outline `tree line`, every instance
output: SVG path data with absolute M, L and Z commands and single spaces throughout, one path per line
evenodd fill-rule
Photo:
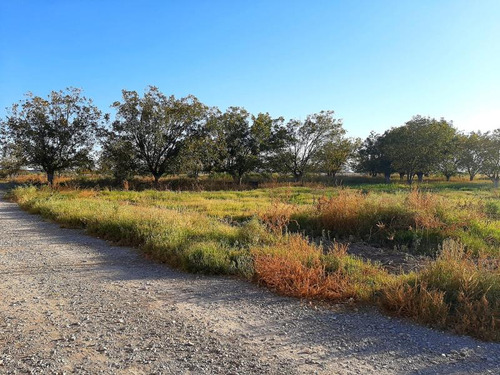
M 468 172 L 472 180 L 478 172 L 487 175 L 498 185 L 500 170 L 500 129 L 493 132 L 461 134 L 448 121 L 416 116 L 402 126 L 390 129 L 381 135 L 373 133 L 363 142 L 346 136 L 342 121 L 335 117 L 334 111 L 323 111 L 309 115 L 303 120 L 274 118 L 267 113 L 251 114 L 242 107 L 229 107 L 224 113 L 215 107 L 209 107 L 191 95 L 181 98 L 165 95 L 156 87 L 150 85 L 142 96 L 135 91 L 122 90 L 122 99 L 111 105 L 117 111 L 114 119 L 101 111 L 78 89 L 72 88 L 52 92 L 46 99 L 29 93 L 25 99 L 13 105 L 0 123 L 0 170 L 11 174 L 24 166 L 39 168 L 46 173 L 49 184 L 53 183 L 55 174 L 62 171 L 96 169 L 112 173 L 117 180 L 124 181 L 136 175 L 151 175 L 157 184 L 162 175 L 185 173 L 196 178 L 202 173 L 225 172 L 240 184 L 244 176 L 251 172 L 275 172 L 290 175 L 298 182 L 308 173 L 321 173 L 333 176 L 345 167 L 373 175 L 383 174 L 388 182 L 393 173 L 398 173 L 411 184 L 415 176 L 420 180 L 428 173 L 442 173 L 447 179 L 460 172 Z
M 498 188 L 500 177 L 500 128 L 490 132 L 473 131 L 467 134 L 458 131 L 451 122 L 442 119 L 438 120 L 428 117 L 416 116 L 401 126 L 392 128 L 380 135 L 373 132 L 362 144 L 357 152 L 357 162 L 355 166 L 356 171 L 374 175 L 383 174 L 388 183 L 392 174 L 399 173 L 400 179 L 404 179 L 411 184 L 416 176 L 420 183 L 424 176 L 432 173 L 443 175 L 447 180 L 460 173 L 466 173 L 471 181 L 480 173 L 491 179 Z

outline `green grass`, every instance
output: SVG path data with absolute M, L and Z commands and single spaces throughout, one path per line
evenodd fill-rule
M 384 190 L 365 185 L 364 190 L 333 187 L 278 187 L 244 191 L 176 192 L 167 191 L 51 190 L 47 188 L 24 187 L 13 189 L 9 196 L 27 210 L 69 227 L 84 228 L 90 233 L 124 245 L 136 246 L 154 259 L 191 272 L 236 275 L 259 281 L 282 293 L 302 297 L 335 300 L 352 299 L 359 302 L 379 304 L 392 313 L 410 317 L 421 322 L 491 340 L 500 340 L 500 272 L 498 267 L 500 238 L 499 197 L 497 192 L 475 183 L 465 190 L 461 184 L 437 183 L 428 185 L 424 192 L 397 186 Z M 321 248 L 308 242 L 302 234 L 322 234 L 327 232 L 338 238 L 358 239 L 414 251 L 420 248 L 435 254 L 443 241 L 445 245 L 436 260 L 418 274 L 392 276 L 380 267 L 349 256 L 341 251 L 325 254 Z M 452 237 L 456 242 L 445 242 Z

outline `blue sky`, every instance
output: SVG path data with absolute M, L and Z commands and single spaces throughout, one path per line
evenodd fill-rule
M 390 127 L 400 125 L 416 114 L 444 117 L 463 130 L 484 130 L 500 128 L 500 0 L 296 1 L 110 1 L 102 0 L 34 1 L 0 1 L 0 116 L 6 116 L 4 108 L 21 99 L 27 91 L 44 96 L 51 91 L 70 86 L 81 87 L 103 111 L 111 112 L 109 105 L 120 98 L 122 89 L 142 91 L 149 85 L 157 85 L 164 93 L 179 96 L 193 94 L 207 104 L 224 109 L 231 105 L 242 106 L 253 113 L 266 112 L 287 118 L 300 118 L 323 109 L 334 109 L 351 136 L 366 137 L 371 129 L 381 132 Z

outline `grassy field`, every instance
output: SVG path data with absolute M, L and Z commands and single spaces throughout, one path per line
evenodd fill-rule
M 85 228 L 89 233 L 126 245 L 138 246 L 150 257 L 191 272 L 238 275 L 266 285 L 280 293 L 300 297 L 374 304 L 393 314 L 410 317 L 420 322 L 489 340 L 500 340 L 500 196 L 488 182 L 467 183 L 461 181 L 452 183 L 436 182 L 421 185 L 418 190 L 404 185 L 362 184 L 345 187 L 327 187 L 317 184 L 303 187 L 269 184 L 260 189 L 241 191 L 116 191 L 92 189 L 69 189 L 51 190 L 47 188 L 23 187 L 14 189 L 10 196 L 24 208 L 69 227 Z M 348 255 L 345 243 L 362 241 L 406 252 L 425 254 L 432 260 L 418 273 L 390 274 L 382 267 Z M 321 244 L 321 239 L 326 243 L 335 243 L 327 248 Z

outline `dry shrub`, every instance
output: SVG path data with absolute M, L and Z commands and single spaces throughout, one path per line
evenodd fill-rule
M 255 270 L 258 281 L 284 295 L 306 298 L 312 298 L 334 300 L 344 300 L 355 296 L 355 291 L 347 276 L 340 271 L 336 272 L 327 272 L 321 261 L 321 248 L 309 243 L 304 237 L 294 235 L 272 248 L 254 251 L 255 255 L 254 260 Z
M 359 226 L 360 222 L 359 220 L 360 214 L 366 200 L 366 196 L 360 192 L 344 190 L 340 190 L 338 196 L 332 197 L 331 198 L 323 197 L 319 198 L 316 207 L 319 216 L 319 220 L 322 227 L 343 234 L 350 234 Z
M 416 276 L 403 277 L 393 284 L 386 287 L 381 294 L 380 303 L 384 308 L 398 315 L 409 317 L 426 324 L 442 327 L 448 327 L 461 334 L 468 334 L 486 340 L 500 340 L 500 274 L 497 266 L 492 266 L 492 262 L 473 258 L 471 254 L 466 252 L 463 245 L 451 240 L 446 240 L 443 244 L 439 257 L 431 263 Z
M 386 287 L 382 292 L 382 296 L 380 300 L 382 307 L 398 316 L 410 317 L 421 323 L 427 324 L 440 327 L 444 327 L 447 321 L 449 312 L 449 307 L 444 300 L 444 292 L 429 289 L 427 285 L 423 282 L 413 286 L 408 283 L 404 280 L 400 280 Z
M 291 221 L 292 215 L 296 213 L 298 209 L 295 205 L 285 203 L 280 200 L 274 200 L 272 203 L 270 208 L 258 214 L 260 219 L 272 233 L 280 235 L 286 232 Z
M 469 334 L 487 340 L 500 340 L 500 305 L 497 301 L 494 305 L 487 298 L 484 294 L 479 300 L 475 300 L 462 291 L 459 295 L 458 299 L 459 303 L 454 323 L 454 328 L 456 332 L 463 334 Z
M 442 228 L 444 224 L 439 217 L 439 210 L 441 210 L 443 205 L 442 199 L 435 195 L 428 193 L 424 193 L 417 189 L 413 189 L 408 195 L 406 199 L 407 207 L 414 212 L 414 226 L 418 229 L 435 229 Z

